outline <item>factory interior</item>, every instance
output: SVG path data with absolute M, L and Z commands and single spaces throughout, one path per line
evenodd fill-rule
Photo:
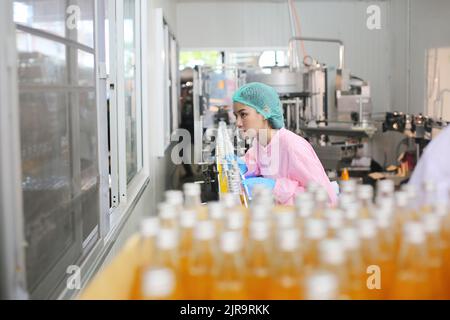
M 450 300 L 450 0 L 1 0 L 0 9 L 0 300 Z

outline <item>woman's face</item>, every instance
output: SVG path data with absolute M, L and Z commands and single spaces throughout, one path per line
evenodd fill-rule
M 268 121 L 264 119 L 265 118 L 254 109 L 243 104 L 236 102 L 234 105 L 234 114 L 236 118 L 236 124 L 237 128 L 243 131 L 245 137 L 253 138 L 258 131 L 262 129 L 268 129 L 269 127 Z

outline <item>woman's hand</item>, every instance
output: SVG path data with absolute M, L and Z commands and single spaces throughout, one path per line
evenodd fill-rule
M 244 175 L 248 172 L 248 168 L 245 162 L 242 158 L 238 157 L 235 154 L 228 159 L 227 160 L 227 161 L 232 162 L 232 161 L 236 161 L 239 167 L 240 172 L 243 176 Z

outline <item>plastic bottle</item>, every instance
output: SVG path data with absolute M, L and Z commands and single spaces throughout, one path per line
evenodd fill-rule
M 337 276 L 338 281 L 338 285 L 340 290 L 338 298 L 343 300 L 350 298 L 350 291 L 349 286 L 350 280 L 348 275 L 348 271 L 345 264 L 346 259 L 344 246 L 340 240 L 334 239 L 325 239 L 320 243 L 319 248 L 319 252 L 320 264 L 319 269 L 329 272 Z
M 273 272 L 274 277 L 272 278 L 270 290 L 271 299 L 282 300 L 297 300 L 302 298 L 302 289 L 301 285 L 302 281 L 302 276 L 301 272 L 302 268 L 302 260 L 299 251 L 299 246 L 300 238 L 298 229 L 287 229 L 279 234 L 275 261 L 274 259 Z
M 250 239 L 247 254 L 246 283 L 249 299 L 256 300 L 264 300 L 269 298 L 269 294 L 268 289 L 270 285 L 271 273 L 271 259 L 272 261 L 270 238 L 270 227 L 268 221 L 258 220 L 260 221 L 253 221 L 250 225 Z
M 173 228 L 174 229 L 178 228 L 178 220 L 177 209 L 173 205 L 166 202 L 165 202 L 158 204 L 158 208 L 160 223 L 161 228 L 169 229 Z
M 213 222 L 215 226 L 216 243 L 217 242 L 219 241 L 220 234 L 224 231 L 225 225 L 225 220 L 224 209 L 221 203 L 219 202 L 214 201 L 208 203 L 208 214 L 209 220 Z
M 392 212 L 392 209 L 385 206 L 384 208 L 377 208 L 374 212 L 375 221 L 377 225 L 378 233 L 378 238 L 379 250 L 377 259 L 383 274 L 382 283 L 382 290 L 383 298 L 388 298 L 395 272 L 395 261 L 397 245 L 396 244 L 396 238 Z
M 189 272 L 188 268 L 189 266 L 189 260 L 191 256 L 192 249 L 194 240 L 194 228 L 198 217 L 196 212 L 192 210 L 184 210 L 180 217 L 180 235 L 179 252 L 180 282 L 185 283 L 187 280 Z
M 367 276 L 361 253 L 361 243 L 356 228 L 350 227 L 346 227 L 340 230 L 337 237 L 341 240 L 345 250 L 346 256 L 346 264 L 349 280 L 348 289 L 350 298 L 354 300 L 366 299 L 367 295 L 365 290 L 366 286 L 366 280 Z
M 216 239 L 214 222 L 210 221 L 200 221 L 195 228 L 193 249 L 189 260 L 188 279 L 186 284 L 188 289 L 187 299 L 198 300 L 206 300 L 211 298 L 213 279 L 213 271 L 216 251 L 215 240 Z
M 377 266 L 381 268 L 379 258 L 380 254 L 379 247 L 379 241 L 378 237 L 376 224 L 373 219 L 362 219 L 358 221 L 358 233 L 361 240 L 361 251 L 363 259 L 365 270 L 372 266 Z M 365 292 L 367 299 L 381 299 L 383 295 L 383 292 L 377 288 L 373 289 L 366 285 Z M 381 280 L 383 283 L 383 276 Z M 380 286 L 383 288 L 383 285 Z
M 432 299 L 448 299 L 448 291 L 445 280 L 444 249 L 444 244 L 441 237 L 441 218 L 435 214 L 430 213 L 422 217 L 422 223 L 424 228 L 426 239 L 428 256 L 426 261 L 429 274 Z
M 345 222 L 342 210 L 336 209 L 328 209 L 325 211 L 326 223 L 327 221 L 328 236 L 329 238 L 333 238 L 337 237 L 338 231 L 345 226 Z
M 318 254 L 319 244 L 327 235 L 327 229 L 325 221 L 321 219 L 308 219 L 305 224 L 305 237 L 304 256 L 303 254 L 305 268 L 305 272 L 309 272 L 313 269 L 318 268 L 319 264 Z
M 146 269 L 150 268 L 156 252 L 156 240 L 159 229 L 159 221 L 157 217 L 150 217 L 143 220 L 140 225 L 140 233 L 139 254 L 137 267 L 135 271 L 135 275 L 132 289 L 131 294 L 131 299 L 140 299 L 142 296 L 142 284 L 143 274 L 146 270 Z
M 361 219 L 366 219 L 371 218 L 371 216 L 373 205 L 373 190 L 372 186 L 368 185 L 359 185 L 357 189 L 357 197 L 361 205 L 359 217 Z
M 175 284 L 175 288 L 172 295 L 178 299 L 184 296 L 183 295 L 182 289 L 180 286 L 180 270 L 178 250 L 178 233 L 176 229 L 169 229 L 165 228 L 160 230 L 158 234 L 156 245 L 157 250 L 154 259 L 151 263 L 151 267 L 146 270 L 160 269 L 169 270 L 173 275 Z M 143 279 L 145 284 L 145 279 Z
M 213 284 L 212 299 L 217 300 L 242 300 L 247 298 L 247 293 L 245 289 L 245 262 L 242 253 L 242 236 L 240 232 L 232 231 L 225 231 L 221 237 L 219 261 L 215 265 L 214 279 Z
M 198 220 L 203 220 L 207 219 L 207 210 L 202 206 L 201 197 L 201 188 L 200 184 L 192 183 L 188 183 L 183 186 L 185 201 L 184 205 L 185 209 L 190 210 L 197 212 Z
M 397 265 L 398 265 L 392 290 L 390 297 L 393 299 L 409 299 L 413 300 L 430 299 L 431 297 L 429 278 L 426 265 L 427 253 L 425 233 L 421 224 L 417 222 L 408 222 L 404 227 L 402 243 Z

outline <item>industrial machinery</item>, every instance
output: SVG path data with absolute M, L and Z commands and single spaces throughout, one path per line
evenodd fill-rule
M 399 144 L 409 146 L 413 141 L 415 148 L 415 160 L 417 161 L 422 154 L 424 149 L 437 133 L 449 124 L 448 122 L 440 120 L 435 120 L 429 117 L 427 117 L 421 114 L 417 115 L 410 114 L 406 114 L 399 112 L 388 112 L 383 123 L 383 132 L 392 131 L 398 132 L 403 134 L 407 137 Z
M 331 172 L 349 166 L 354 158 L 363 156 L 370 159 L 367 144 L 378 129 L 371 120 L 372 106 L 369 84 L 361 79 L 352 75 L 348 70 L 344 69 L 344 56 L 345 48 L 342 41 L 335 39 L 329 39 L 302 37 L 292 37 L 289 42 L 289 48 L 290 66 L 284 68 L 274 67 L 268 73 L 261 70 L 250 70 L 246 76 L 246 82 L 262 82 L 275 88 L 279 94 L 284 109 L 286 128 L 303 136 L 310 141 L 325 168 Z M 328 67 L 307 56 L 303 60 L 302 66 L 295 62 L 301 61 L 296 54 L 294 43 L 298 41 L 308 41 L 338 44 L 339 50 L 339 65 L 336 73 L 335 86 L 335 105 L 330 105 L 332 100 L 328 88 L 329 76 Z M 370 163 L 363 168 L 359 165 L 360 170 L 370 170 Z

